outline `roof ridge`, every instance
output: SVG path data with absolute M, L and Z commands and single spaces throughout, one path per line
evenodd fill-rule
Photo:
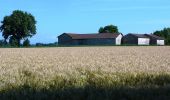
M 119 36 L 121 34 L 119 33 L 115 34 L 117 33 L 109 33 L 105 34 L 107 33 L 103 34 L 105 33 L 101 34 L 97 33 L 93 33 L 89 34 L 91 33 L 87 34 L 78 34 L 68 33 L 64 33 L 62 34 L 67 34 L 68 35 L 73 39 L 86 39 L 99 38 L 115 38 Z
M 123 34 L 121 33 L 63 33 L 66 34 L 73 34 L 77 35 L 88 34 L 86 35 L 92 34 L 96 34 L 94 35 L 99 34 Z

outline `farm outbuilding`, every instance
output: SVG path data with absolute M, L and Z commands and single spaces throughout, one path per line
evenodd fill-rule
M 151 34 L 144 34 L 150 38 L 150 44 L 153 45 L 165 45 L 165 42 L 164 38 Z
M 123 35 L 119 33 L 104 33 L 88 34 L 83 34 L 67 33 L 63 33 L 62 35 L 58 36 L 58 44 L 61 45 L 121 45 L 121 43 Z
M 148 37 L 144 34 L 133 34 L 132 33 L 125 35 L 123 38 L 123 43 L 126 44 L 140 45 L 149 45 L 150 40 L 149 37 Z
M 151 34 L 134 34 L 130 33 L 126 35 L 123 37 L 123 43 L 126 44 L 142 45 L 164 45 L 164 38 Z

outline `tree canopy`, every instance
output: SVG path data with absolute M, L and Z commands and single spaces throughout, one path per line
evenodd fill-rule
M 113 25 L 108 25 L 104 27 L 100 27 L 99 32 L 100 33 L 119 33 L 118 28 L 117 26 Z
M 3 38 L 4 36 L 5 42 L 8 38 L 12 44 L 13 43 L 17 42 L 17 46 L 20 46 L 20 42 L 21 40 L 26 38 L 31 37 L 36 34 L 36 21 L 34 17 L 34 16 L 29 13 L 18 10 L 16 10 L 9 16 L 5 16 L 2 22 L 1 21 L 2 25 L 0 26 L 0 30 L 2 33 Z
M 170 45 L 170 28 L 164 28 L 165 29 L 158 31 L 154 31 L 156 32 L 152 33 L 158 36 L 166 38 L 165 39 L 165 44 Z

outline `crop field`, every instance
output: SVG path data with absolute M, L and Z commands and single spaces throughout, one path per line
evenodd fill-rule
M 69 47 L 47 48 L 0 48 L 0 98 L 3 100 L 22 100 L 26 98 L 29 100 L 34 100 L 32 99 L 41 100 L 47 99 L 52 100 L 80 100 L 78 99 L 87 100 L 110 100 L 114 99 L 129 100 L 148 100 L 152 99 L 157 100 L 168 100 L 170 97 L 170 47 L 166 46 L 125 46 L 121 47 L 117 46 L 113 47 L 109 46 L 102 47 Z

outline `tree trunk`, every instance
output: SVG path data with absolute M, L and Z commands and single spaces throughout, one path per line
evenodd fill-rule
M 19 38 L 17 38 L 17 45 L 19 48 L 21 44 L 20 43 L 21 39 Z

